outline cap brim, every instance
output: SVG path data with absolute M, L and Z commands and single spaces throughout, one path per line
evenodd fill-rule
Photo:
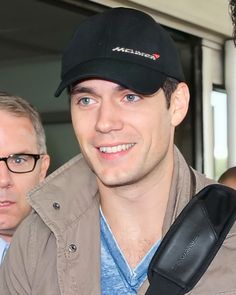
M 64 75 L 62 75 L 62 81 L 59 86 L 55 93 L 55 96 L 58 97 L 62 92 L 65 89 L 76 82 L 89 79 L 96 78 L 107 80 L 116 83 L 134 91 L 141 94 L 147 95 L 155 93 L 163 84 L 166 78 L 162 73 L 139 64 L 131 63 L 127 61 L 120 61 L 112 59 L 105 58 L 89 61 L 79 65 L 73 68 Z

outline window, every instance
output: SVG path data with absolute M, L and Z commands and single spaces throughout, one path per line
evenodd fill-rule
M 211 96 L 211 101 L 213 118 L 214 150 L 214 178 L 217 180 L 222 173 L 227 169 L 228 154 L 227 135 L 227 96 L 224 90 L 218 89 L 213 89 Z

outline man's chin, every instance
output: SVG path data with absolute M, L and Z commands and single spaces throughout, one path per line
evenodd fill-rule
M 117 176 L 111 177 L 111 175 L 110 175 L 107 177 L 103 174 L 100 178 L 98 174 L 97 176 L 97 180 L 103 185 L 107 187 L 113 188 L 118 187 L 122 187 L 131 185 L 135 183 L 135 180 L 130 178 L 131 177 L 123 176 Z
M 0 236 L 2 235 L 11 236 L 13 235 L 17 227 L 18 226 L 9 226 L 11 225 L 8 226 L 0 227 Z

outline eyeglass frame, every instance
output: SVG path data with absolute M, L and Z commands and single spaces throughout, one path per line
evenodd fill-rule
M 12 154 L 6 157 L 0 157 L 0 163 L 1 161 L 5 162 L 6 165 L 9 171 L 13 173 L 20 174 L 28 173 L 32 172 L 35 168 L 38 161 L 44 154 L 38 154 L 22 153 L 15 153 L 17 154 Z M 7 162 L 9 158 L 13 158 L 15 156 L 29 156 L 33 157 L 34 161 L 34 164 L 32 169 L 28 171 L 18 172 L 11 170 L 8 165 L 8 162 Z

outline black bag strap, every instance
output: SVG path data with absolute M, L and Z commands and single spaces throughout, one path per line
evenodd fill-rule
M 207 269 L 223 242 L 234 222 L 236 218 L 236 191 L 228 187 L 217 184 L 213 184 L 206 187 L 193 197 L 174 222 L 165 236 L 151 261 L 148 271 L 148 277 L 150 285 L 145 295 L 182 295 L 190 291 L 196 284 Z

